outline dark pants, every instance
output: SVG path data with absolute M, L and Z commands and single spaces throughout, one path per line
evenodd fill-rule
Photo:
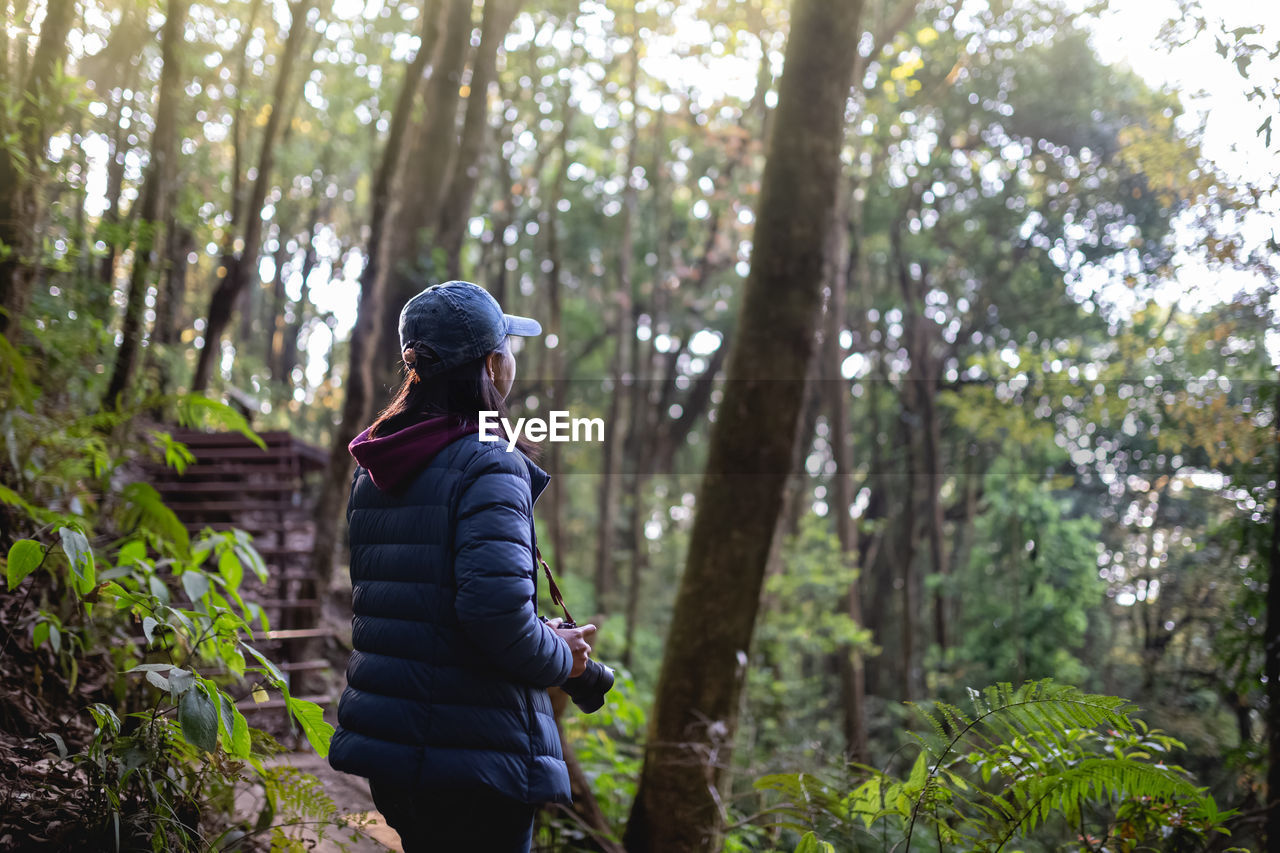
M 483 851 L 487 853 L 528 853 L 532 840 L 533 821 L 537 807 L 507 797 L 487 788 L 472 788 L 453 790 L 427 790 L 407 789 L 370 780 L 370 789 L 375 805 L 386 821 L 400 835 L 405 853 L 435 853 L 439 851 Z

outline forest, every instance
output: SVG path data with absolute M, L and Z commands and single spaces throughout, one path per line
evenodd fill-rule
M 553 477 L 536 510 L 537 538 L 571 610 L 600 627 L 592 652 L 617 678 L 601 710 L 585 714 L 551 689 L 575 801 L 537 814 L 534 851 L 679 851 L 1261 851 L 1280 849 L 1280 134 L 1280 18 L 1266 4 L 1055 0 L 1 0 L 0 118 L 0 850 L 400 850 L 362 788 L 325 764 L 353 637 L 345 511 L 355 466 L 347 446 L 385 406 L 401 374 L 395 332 L 402 304 L 428 285 L 459 279 L 481 284 L 511 313 L 539 319 L 545 334 L 517 340 L 512 418 L 563 412 L 601 423 L 600 440 L 542 441 L 538 463 Z M 190 522 L 195 508 L 300 517 L 304 546 L 226 522 Z M 258 463 L 244 453 L 297 466 L 230 508 L 209 497 Z

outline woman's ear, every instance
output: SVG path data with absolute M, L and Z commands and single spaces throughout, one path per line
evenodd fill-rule
M 501 352 L 492 352 L 485 358 L 485 369 L 491 382 L 496 382 L 496 373 L 501 357 Z

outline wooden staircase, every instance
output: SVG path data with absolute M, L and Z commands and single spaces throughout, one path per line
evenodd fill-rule
M 321 625 L 322 593 L 309 568 L 314 541 L 313 498 L 319 486 L 315 481 L 327 462 L 327 453 L 283 431 L 258 433 L 266 447 L 265 451 L 240 433 L 209 433 L 192 430 L 174 430 L 171 437 L 187 446 L 196 459 L 180 476 L 172 468 L 156 467 L 150 470 L 151 483 L 193 536 L 206 528 L 217 530 L 241 529 L 250 534 L 269 571 L 265 586 L 248 570 L 240 592 L 246 601 L 254 601 L 265 609 L 272 630 L 258 634 L 259 648 L 276 662 L 294 685 L 294 675 L 330 668 L 327 659 L 305 659 L 307 649 L 333 633 Z M 241 710 L 268 710 L 283 705 L 281 699 L 261 703 L 245 702 Z M 330 702 L 328 695 L 299 697 L 324 704 Z

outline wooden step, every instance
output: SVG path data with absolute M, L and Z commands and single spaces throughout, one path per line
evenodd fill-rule
M 334 635 L 333 630 L 322 628 L 309 628 L 305 629 L 291 629 L 268 631 L 265 636 L 268 641 L 280 641 L 329 637 Z
M 163 495 L 203 494 L 289 493 L 302 491 L 302 486 L 298 483 L 277 479 L 269 481 L 247 481 L 243 479 L 236 480 L 188 482 L 178 481 L 154 484 L 156 489 Z M 181 506 L 182 502 L 170 502 L 171 509 Z

